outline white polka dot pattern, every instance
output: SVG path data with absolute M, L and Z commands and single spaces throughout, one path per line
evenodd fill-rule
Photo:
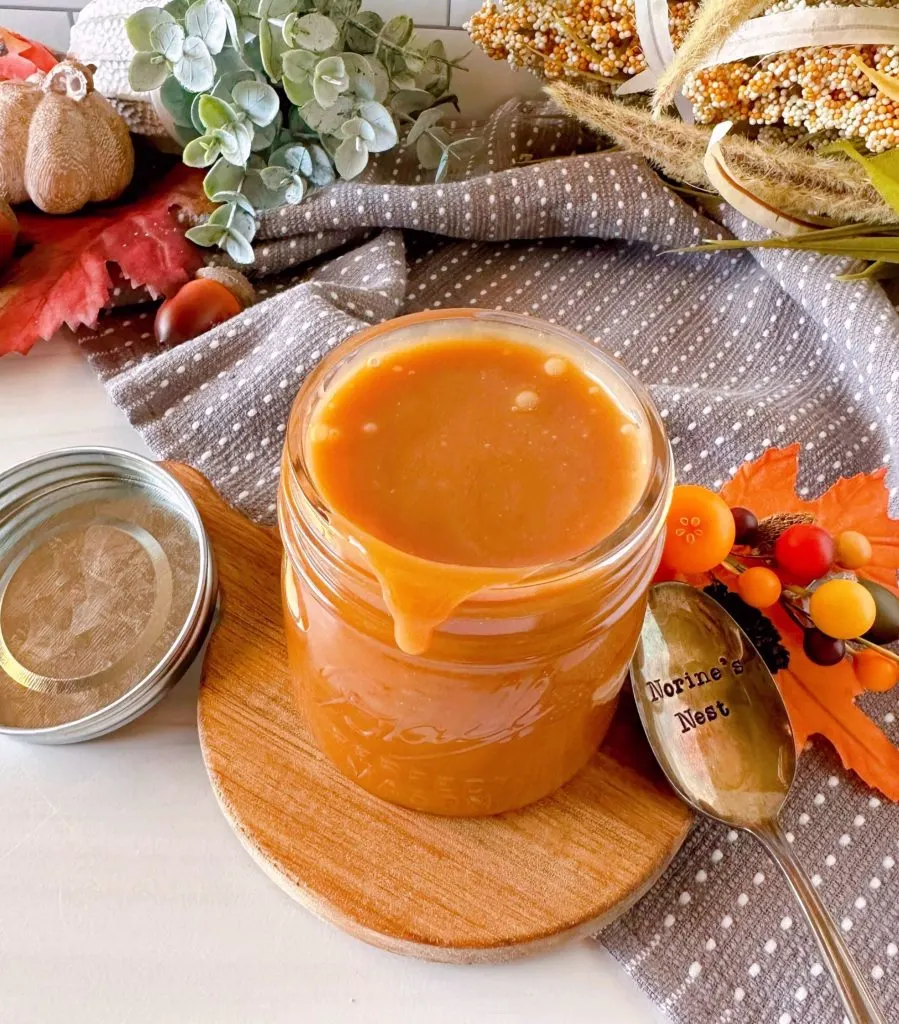
M 485 128 L 485 146 L 453 182 L 429 185 L 403 152 L 387 154 L 366 176 L 265 216 L 255 247 L 259 305 L 177 349 L 163 350 L 153 342 L 149 312 L 131 310 L 107 321 L 83 344 L 111 394 L 159 455 L 197 464 L 227 499 L 257 519 L 272 521 L 282 435 L 298 384 L 323 353 L 366 323 L 425 308 L 482 307 L 516 311 L 566 325 L 611 351 L 651 388 L 666 423 L 681 478 L 717 485 L 772 444 L 803 443 L 801 493 L 816 493 L 836 477 L 891 463 L 896 433 L 899 319 L 878 283 L 836 283 L 843 261 L 772 250 L 686 256 L 667 252 L 725 232 L 667 189 L 644 163 L 625 153 L 579 155 L 581 133 L 540 104 L 506 106 Z M 843 1018 L 808 931 L 775 869 L 751 838 L 702 822 L 657 887 L 601 938 L 674 1021 L 692 1024 L 782 1022 L 838 1024 Z M 841 927 L 884 1007 L 899 1005 L 899 811 L 845 775 L 823 745 L 806 754 L 784 821 L 797 853 Z M 898 741 L 895 694 L 865 697 L 863 706 Z M 727 210 L 724 223 L 743 238 L 758 230 Z

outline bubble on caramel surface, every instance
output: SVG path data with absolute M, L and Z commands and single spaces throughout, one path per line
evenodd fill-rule
M 363 433 L 368 434 L 373 434 L 378 431 L 378 427 L 377 423 L 371 422 L 366 422 L 362 428 Z
M 310 430 L 310 438 L 312 442 L 317 443 L 323 442 L 329 438 L 329 428 L 324 424 L 319 423 L 312 426 Z
M 514 408 L 521 411 L 531 411 L 537 408 L 540 402 L 539 396 L 536 392 L 529 390 L 523 390 L 516 395 L 514 402 Z
M 544 371 L 548 376 L 555 377 L 561 376 L 565 371 L 567 367 L 566 361 L 562 358 L 557 356 L 553 356 L 546 360 L 543 367 Z

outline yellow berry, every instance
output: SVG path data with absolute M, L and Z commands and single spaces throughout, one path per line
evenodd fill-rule
M 781 581 L 775 572 L 765 566 L 755 566 L 748 569 L 739 576 L 737 582 L 737 589 L 740 597 L 748 605 L 754 608 L 761 609 L 773 606 L 780 598 L 782 590 Z
M 871 628 L 876 616 L 876 606 L 873 598 L 865 588 L 853 580 L 835 579 L 824 582 L 813 593 L 809 601 L 809 614 L 815 626 L 828 636 L 845 640 L 861 636 Z
M 842 567 L 852 570 L 860 568 L 868 564 L 872 557 L 872 545 L 866 536 L 856 531 L 844 531 L 837 536 L 836 547 L 836 562 Z

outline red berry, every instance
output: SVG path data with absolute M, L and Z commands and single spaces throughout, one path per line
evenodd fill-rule
M 803 649 L 809 660 L 818 665 L 825 666 L 831 666 L 840 662 L 845 654 L 845 646 L 844 641 L 830 637 L 816 628 L 809 628 L 804 631 Z
M 833 565 L 835 550 L 833 538 L 826 530 L 813 524 L 796 524 L 786 529 L 777 539 L 774 546 L 774 557 L 778 567 L 800 584 L 806 584 L 825 575 Z
M 754 513 L 743 507 L 733 507 L 731 511 L 735 524 L 735 543 L 745 545 L 753 545 L 755 540 L 758 526 L 758 520 Z

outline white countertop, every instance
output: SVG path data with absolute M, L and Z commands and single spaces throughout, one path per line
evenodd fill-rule
M 270 882 L 244 852 L 215 805 L 200 755 L 195 720 L 196 682 L 185 681 L 151 713 L 111 737 L 73 747 L 40 747 L 0 738 L 0 1018 L 2 1024 L 476 1024 L 546 1024 L 658 1024 L 662 1017 L 598 943 L 580 941 L 556 953 L 501 966 L 457 967 L 408 960 L 376 950 L 315 919 Z M 110 401 L 72 341 L 40 343 L 29 356 L 0 358 L 0 470 L 54 447 L 104 443 L 147 454 L 146 446 Z

